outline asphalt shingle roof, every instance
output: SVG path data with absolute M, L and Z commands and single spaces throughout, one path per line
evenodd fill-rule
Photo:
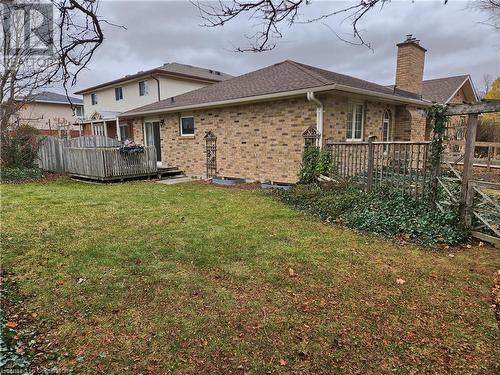
M 170 98 L 130 110 L 122 115 L 167 109 L 178 107 L 230 100 L 256 96 L 324 86 L 335 84 L 339 84 L 389 95 L 394 95 L 394 90 L 388 87 L 352 77 L 288 60 L 239 76 Z
M 232 78 L 233 76 L 216 70 L 204 68 L 174 62 L 170 63 L 167 63 L 159 67 L 144 71 L 140 71 L 134 74 L 128 75 L 115 80 L 110 81 L 78 91 L 75 94 L 80 94 L 113 85 L 133 79 L 139 78 L 143 76 L 154 74 L 168 74 L 180 77 L 199 79 L 215 82 L 220 82 Z
M 59 103 L 70 104 L 70 103 L 66 95 L 63 95 L 52 92 L 45 91 L 35 94 L 31 95 L 29 98 L 30 101 L 34 101 Z M 83 104 L 83 100 L 79 98 L 74 97 L 70 97 L 72 103 L 75 104 Z
M 469 76 L 467 75 L 461 75 L 459 76 L 447 77 L 423 81 L 423 92 L 422 94 L 423 98 L 432 102 L 440 103 L 445 104 L 450 97 L 455 93 Z

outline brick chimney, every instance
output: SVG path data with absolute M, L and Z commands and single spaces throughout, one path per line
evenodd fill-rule
M 408 34 L 405 41 L 397 44 L 398 49 L 397 58 L 396 76 L 395 83 L 397 88 L 417 94 L 422 96 L 422 86 L 425 55 L 426 49 L 419 45 L 420 41 L 414 38 L 412 34 Z

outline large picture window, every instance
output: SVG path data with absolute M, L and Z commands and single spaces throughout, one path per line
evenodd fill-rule
M 190 116 L 188 117 L 181 117 L 181 125 L 180 123 L 181 136 L 190 136 L 194 135 L 194 117 Z
M 347 122 L 346 141 L 361 141 L 363 137 L 363 116 L 364 108 L 363 104 L 355 103 L 351 103 L 349 106 L 349 110 L 347 116 Z

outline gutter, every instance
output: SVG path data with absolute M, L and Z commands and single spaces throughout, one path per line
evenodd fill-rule
M 307 97 L 308 101 L 313 102 L 316 106 L 316 129 L 319 134 L 319 138 L 316 141 L 316 146 L 320 148 L 321 149 L 323 145 L 323 125 L 324 123 L 323 118 L 324 110 L 323 103 L 318 100 L 314 95 L 314 92 L 307 92 Z
M 157 78 L 152 74 L 149 76 L 154 79 L 157 83 L 157 89 L 158 101 L 162 100 L 161 99 L 160 90 L 160 82 L 158 78 Z
M 351 88 L 353 87 L 337 84 L 327 85 L 303 89 L 274 93 L 226 100 L 166 108 L 151 110 L 133 112 L 133 111 L 122 113 L 120 117 L 133 117 L 145 115 L 154 114 L 185 111 L 183 110 L 201 109 L 211 107 L 216 107 L 244 103 L 256 102 L 268 100 L 299 96 L 312 92 L 316 93 L 328 91 L 337 91 L 346 92 L 374 97 L 387 100 L 392 102 L 396 101 L 403 104 L 410 104 L 419 106 L 428 107 L 433 104 L 427 101 L 396 96 L 391 94 L 385 94 L 363 89 Z

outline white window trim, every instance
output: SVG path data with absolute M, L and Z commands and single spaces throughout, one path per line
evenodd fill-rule
M 180 136 L 183 137 L 194 137 L 195 135 L 195 129 L 196 129 L 194 116 L 192 115 L 185 115 L 180 117 L 179 126 Z M 182 119 L 184 119 L 185 118 L 192 118 L 193 120 L 193 133 L 191 134 L 183 134 L 182 123 Z
M 392 114 L 390 110 L 389 109 L 385 109 L 383 113 L 382 130 L 383 134 L 382 135 L 382 141 L 390 141 L 392 136 Z M 386 121 L 386 119 L 388 124 L 387 129 L 388 134 L 387 135 L 387 140 L 384 140 L 385 134 L 384 130 Z M 388 118 L 387 119 L 385 118 L 386 114 L 388 114 Z
M 121 86 L 117 86 L 119 87 L 115 87 L 115 101 L 119 101 L 124 99 L 123 91 L 123 87 Z M 122 97 L 117 99 L 116 96 L 116 90 L 119 89 L 120 89 L 121 96 Z
M 362 142 L 364 138 L 364 130 L 365 108 L 365 103 L 358 101 L 349 101 L 348 104 L 349 108 L 348 109 L 348 114 L 350 110 L 350 106 L 353 106 L 354 109 L 356 105 L 361 105 L 362 107 L 361 122 L 361 138 L 354 138 L 355 132 L 355 115 L 353 111 L 351 128 L 352 132 L 353 138 L 347 138 L 347 128 L 346 131 L 346 141 L 353 142 Z

